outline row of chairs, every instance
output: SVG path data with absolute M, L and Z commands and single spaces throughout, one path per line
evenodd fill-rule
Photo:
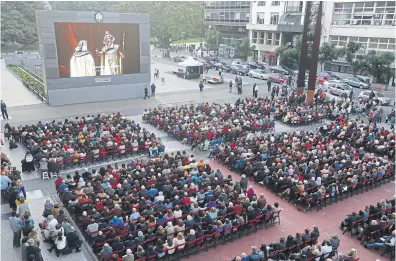
M 155 255 L 146 257 L 142 257 L 136 260 L 143 261 L 148 261 L 167 260 L 171 261 L 178 260 L 184 257 L 187 258 L 192 254 L 196 254 L 201 251 L 207 251 L 211 248 L 215 248 L 220 245 L 224 245 L 228 242 L 232 242 L 237 239 L 239 239 L 244 235 L 248 235 L 259 230 L 266 229 L 273 227 L 277 224 L 280 224 L 280 210 L 275 213 L 275 215 L 271 215 L 269 219 L 266 219 L 264 215 L 260 215 L 255 219 L 240 225 L 236 225 L 231 228 L 227 228 L 220 232 L 215 232 L 195 239 L 179 245 L 174 246 L 170 249 L 165 249 L 163 252 L 164 256 Z M 133 246 L 133 252 L 138 245 L 147 246 L 154 243 L 158 239 L 164 239 L 169 235 L 165 235 L 160 237 L 155 237 L 140 243 Z M 126 250 L 125 246 L 123 249 L 116 252 L 120 257 Z M 106 261 L 110 259 L 111 255 L 101 257 L 101 261 Z M 104 242 L 98 245 L 94 245 L 94 247 L 99 248 L 103 246 Z M 170 250 L 174 250 L 174 253 L 169 254 Z

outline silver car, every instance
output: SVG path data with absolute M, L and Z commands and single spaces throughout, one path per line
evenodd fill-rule
M 366 82 L 363 78 L 357 77 L 350 77 L 352 78 L 348 78 L 344 79 L 344 82 L 353 87 L 359 88 L 362 89 L 368 89 L 370 86 L 370 84 Z
M 250 70 L 248 74 L 251 78 L 256 78 L 264 80 L 267 80 L 269 75 L 265 70 L 257 69 L 252 69 L 254 70 Z
M 391 99 L 376 91 L 373 91 L 374 95 L 374 100 L 378 100 L 379 105 L 388 105 L 391 103 Z M 361 101 L 365 100 L 365 101 L 369 100 L 370 95 L 371 91 L 363 91 L 359 94 L 358 98 L 360 102 Z
M 349 97 L 351 96 L 352 88 L 346 84 L 342 83 L 340 83 L 330 82 L 328 85 L 329 92 L 334 95 L 342 97 Z

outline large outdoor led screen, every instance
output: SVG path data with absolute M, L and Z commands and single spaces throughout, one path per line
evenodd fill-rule
M 94 23 L 65 23 L 55 23 L 55 31 L 60 78 L 112 75 L 118 75 L 140 73 L 139 24 L 133 24 Z

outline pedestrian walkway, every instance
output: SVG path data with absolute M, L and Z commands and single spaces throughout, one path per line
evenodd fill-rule
M 29 200 L 29 204 L 32 216 L 35 222 L 35 228 L 38 232 L 41 242 L 40 246 L 44 261 L 64 261 L 68 260 L 89 261 L 89 256 L 85 250 L 77 254 L 73 249 L 73 253 L 65 256 L 61 255 L 57 258 L 55 252 L 50 253 L 45 249 L 50 248 L 50 244 L 42 242 L 44 239 L 40 232 L 40 228 L 37 224 L 43 220 L 42 214 L 44 209 L 44 204 L 46 200 L 51 200 L 53 203 L 53 197 L 44 197 L 42 192 L 38 190 L 27 192 L 27 196 Z M 7 205 L 2 205 L 1 222 L 1 260 L 8 260 L 13 261 L 22 260 L 21 248 L 12 248 L 12 242 L 13 234 L 10 228 L 8 218 L 11 213 L 11 209 L 6 210 Z
M 23 106 L 24 105 L 38 104 L 42 103 L 37 97 L 28 90 L 16 76 L 7 69 L 3 58 L 1 61 L 1 94 L 0 98 L 6 103 L 7 107 Z

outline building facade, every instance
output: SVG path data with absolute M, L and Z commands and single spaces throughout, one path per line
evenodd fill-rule
M 265 62 L 272 64 L 276 64 L 275 53 L 276 48 L 282 45 L 288 44 L 293 45 L 297 36 L 303 32 L 304 13 L 306 2 L 300 1 L 253 1 L 251 5 L 250 18 L 249 23 L 246 28 L 249 30 L 249 36 L 251 44 L 256 46 L 255 54 L 253 60 Z
M 219 56 L 233 57 L 235 52 L 236 46 L 240 41 L 248 37 L 248 32 L 245 26 L 249 23 L 250 15 L 250 9 L 251 1 L 206 1 L 204 4 L 204 23 L 216 29 L 219 33 L 218 39 L 219 47 Z
M 328 42 L 338 47 L 346 47 L 349 41 L 359 42 L 363 47 L 358 51 L 357 55 L 363 55 L 372 50 L 378 52 L 395 52 L 396 22 L 395 1 L 364 1 L 360 2 L 346 1 L 338 2 L 324 1 L 324 14 L 322 22 L 322 36 L 321 43 Z M 343 58 L 326 64 L 324 69 L 343 73 L 350 73 L 353 71 Z

